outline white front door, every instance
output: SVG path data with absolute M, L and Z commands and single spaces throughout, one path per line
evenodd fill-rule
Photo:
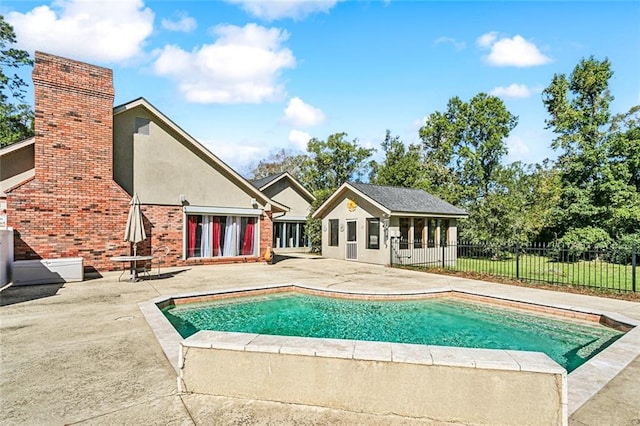
M 357 252 L 357 220 L 349 220 L 345 223 L 347 223 L 346 253 L 345 258 L 348 260 L 357 260 L 358 257 Z

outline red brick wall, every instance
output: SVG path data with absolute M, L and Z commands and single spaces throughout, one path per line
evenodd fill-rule
M 264 214 L 260 220 L 260 257 L 254 257 L 243 256 L 235 257 L 183 259 L 183 214 L 181 208 L 177 206 L 142 205 L 141 208 L 147 239 L 138 244 L 138 254 L 153 254 L 157 256 L 162 266 L 185 266 L 252 262 L 263 261 L 267 246 L 271 246 L 272 232 L 272 223 L 270 215 Z M 164 255 L 161 247 L 169 247 L 169 255 Z
M 16 230 L 15 260 L 37 258 L 83 257 L 85 268 L 101 270 L 113 268 L 110 257 L 128 250 L 128 245 L 122 241 L 127 217 L 129 195 L 112 180 L 112 149 L 113 91 L 111 70 L 47 54 L 37 52 L 33 76 L 35 99 L 35 178 L 7 194 L 8 225 Z
M 130 254 L 130 245 L 122 241 L 131 197 L 113 181 L 112 165 L 113 111 L 113 91 L 111 70 L 43 53 L 36 51 L 36 61 L 33 73 L 35 96 L 35 178 L 9 192 L 7 196 L 8 225 L 15 229 L 15 260 L 69 257 L 83 257 L 85 269 L 100 271 L 118 269 L 123 265 L 110 262 L 109 257 Z M 248 257 L 182 260 L 183 232 L 183 214 L 180 206 L 165 206 L 145 205 L 142 209 L 148 239 L 137 245 L 139 254 L 155 253 L 154 249 L 166 246 L 170 248 L 170 254 L 162 259 L 162 266 L 184 266 L 203 264 L 258 261 L 263 259 L 267 246 L 271 246 L 272 224 L 270 214 L 265 214 L 260 222 L 261 236 L 259 257 Z

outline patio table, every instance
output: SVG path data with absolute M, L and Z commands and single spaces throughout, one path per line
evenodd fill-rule
M 137 261 L 145 261 L 152 260 L 155 256 L 147 255 L 138 255 L 134 256 L 119 256 L 111 257 L 110 260 L 114 262 L 123 262 L 123 270 L 117 281 L 121 281 L 121 278 L 125 271 L 124 267 L 124 263 L 129 262 L 130 264 L 130 276 L 129 281 L 136 282 L 138 278 L 137 269 Z

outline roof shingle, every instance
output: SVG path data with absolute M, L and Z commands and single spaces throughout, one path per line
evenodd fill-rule
M 420 189 L 386 186 L 349 182 L 349 185 L 393 212 L 412 213 L 424 213 L 454 215 L 467 215 L 467 212 L 451 204 Z

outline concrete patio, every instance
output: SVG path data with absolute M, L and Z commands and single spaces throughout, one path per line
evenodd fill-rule
M 245 264 L 194 267 L 186 270 L 163 270 L 164 277 L 135 283 L 118 282 L 119 272 L 107 273 L 104 277 L 79 283 L 9 288 L 0 293 L 0 400 L 2 404 L 1 425 L 117 424 L 202 425 L 289 424 L 293 425 L 330 424 L 406 425 L 421 424 L 447 424 L 390 415 L 378 416 L 306 406 L 178 393 L 175 371 L 168 361 L 138 307 L 138 303 L 163 295 L 232 287 L 295 282 L 336 289 L 394 291 L 450 287 L 493 292 L 503 295 L 615 312 L 640 320 L 640 303 L 497 284 L 313 257 L 283 259 L 275 265 Z M 575 425 L 639 425 L 640 419 L 640 358 L 636 358 L 600 391 L 570 417 L 569 423 Z

